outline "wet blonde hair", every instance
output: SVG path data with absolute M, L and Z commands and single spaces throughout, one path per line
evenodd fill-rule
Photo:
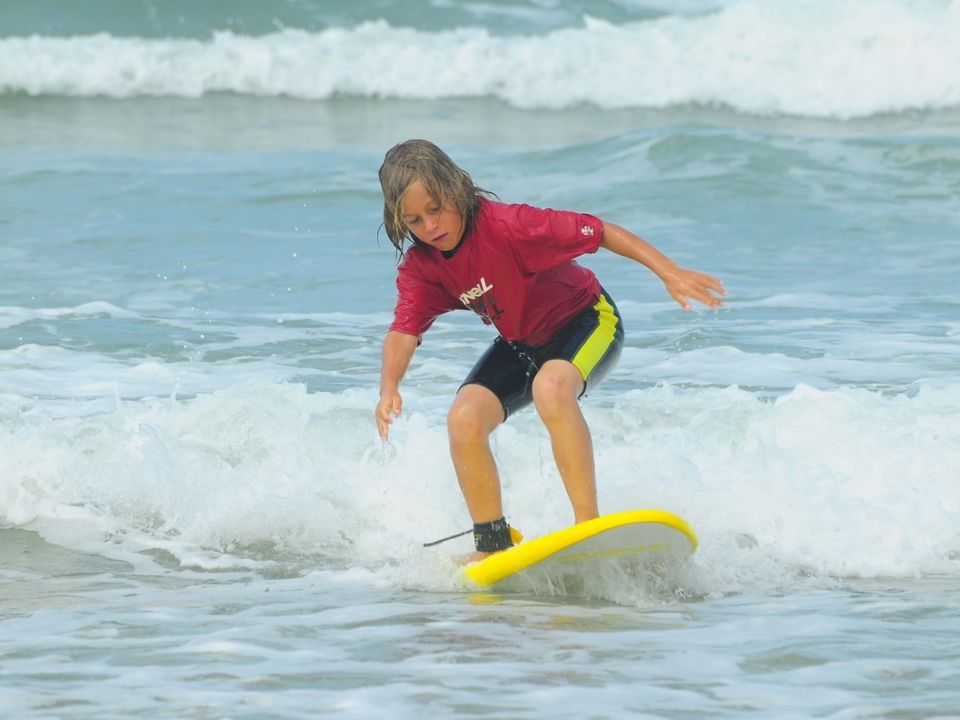
M 404 195 L 413 182 L 419 180 L 431 197 L 442 206 L 455 210 L 464 220 L 464 232 L 469 228 L 479 203 L 480 196 L 491 194 L 475 185 L 470 175 L 454 163 L 446 153 L 433 143 L 426 140 L 412 139 L 392 147 L 386 154 L 378 173 L 384 200 L 383 226 L 388 237 L 398 253 L 402 253 L 404 240 L 418 241 L 403 221 L 402 203 Z

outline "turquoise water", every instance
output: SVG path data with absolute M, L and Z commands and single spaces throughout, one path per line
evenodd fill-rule
M 118 718 L 139 714 L 196 718 L 413 717 L 428 713 L 443 717 L 960 717 L 956 632 L 960 566 L 960 300 L 955 279 L 960 260 L 960 2 L 521 2 L 484 3 L 183 3 L 6 3 L 0 9 L 0 707 L 15 717 Z M 720 276 L 731 294 L 724 310 L 682 313 L 647 270 L 603 253 L 587 258 L 624 313 L 628 341 L 618 369 L 584 404 L 596 447 L 602 511 L 661 506 L 691 521 L 701 546 L 685 566 L 656 573 L 604 572 L 571 585 L 470 593 L 446 558 L 470 545 L 420 546 L 470 525 L 446 452 L 445 413 L 459 382 L 493 335 L 466 312 L 444 317 L 427 335 L 404 385 L 405 413 L 384 446 L 373 426 L 380 348 L 394 299 L 394 255 L 382 230 L 376 170 L 387 147 L 409 137 L 430 137 L 504 200 L 589 211 L 638 232 L 679 262 Z M 508 517 L 530 537 L 571 522 L 546 438 L 531 412 L 498 430 L 494 450 L 502 466 Z

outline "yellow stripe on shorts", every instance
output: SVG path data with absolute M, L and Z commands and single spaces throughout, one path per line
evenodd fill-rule
M 618 320 L 612 306 L 603 294 L 600 294 L 598 301 L 592 308 L 598 312 L 599 323 L 597 327 L 585 341 L 571 361 L 577 368 L 585 381 L 603 358 L 615 339 Z

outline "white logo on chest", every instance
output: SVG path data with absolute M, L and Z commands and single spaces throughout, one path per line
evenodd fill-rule
M 483 295 L 493 289 L 493 284 L 488 285 L 484 277 L 481 277 L 480 282 L 457 297 L 464 305 L 469 307 L 470 303 Z

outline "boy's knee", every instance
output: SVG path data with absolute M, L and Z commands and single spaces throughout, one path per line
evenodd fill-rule
M 482 412 L 473 403 L 456 401 L 447 414 L 447 425 L 451 444 L 471 444 L 485 441 L 490 432 L 483 418 Z
M 572 404 L 576 404 L 577 398 L 583 386 L 583 381 L 574 365 L 568 367 L 554 368 L 552 372 L 543 370 L 534 378 L 533 391 L 535 405 L 540 415 L 545 418 L 564 413 Z

